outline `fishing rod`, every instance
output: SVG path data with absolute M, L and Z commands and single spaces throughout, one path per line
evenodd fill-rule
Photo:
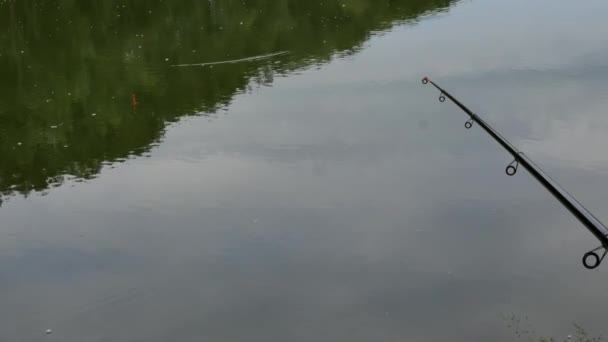
M 513 156 L 514 160 L 507 166 L 505 171 L 508 176 L 514 176 L 517 172 L 519 165 L 523 166 L 536 180 L 540 183 L 575 217 L 594 235 L 602 245 L 584 254 L 582 261 L 585 268 L 590 269 L 594 269 L 599 266 L 608 252 L 608 228 L 571 195 L 565 190 L 522 152 L 515 147 L 497 131 L 450 94 L 427 77 L 421 79 L 424 85 L 429 83 L 440 91 L 439 102 L 446 102 L 446 97 L 449 99 L 467 114 L 471 118 L 465 122 L 465 129 L 471 129 L 476 122 L 479 125 L 505 149 Z M 603 253 L 601 257 L 595 252 L 603 250 Z

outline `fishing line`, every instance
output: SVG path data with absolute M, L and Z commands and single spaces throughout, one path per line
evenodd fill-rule
M 594 269 L 599 266 L 608 252 L 608 228 L 569 193 L 565 190 L 554 180 L 522 152 L 520 151 L 498 132 L 449 93 L 432 81 L 427 76 L 421 80 L 423 84 L 430 84 L 440 91 L 439 101 L 444 102 L 448 98 L 462 110 L 469 115 L 470 119 L 465 124 L 466 129 L 472 128 L 474 123 L 477 123 L 505 149 L 513 156 L 514 160 L 506 167 L 505 171 L 508 176 L 514 176 L 517 172 L 519 165 L 523 167 L 540 183 L 575 217 L 594 235 L 602 245 L 584 254 L 582 261 L 584 266 L 588 269 Z M 596 252 L 603 250 L 601 258 Z

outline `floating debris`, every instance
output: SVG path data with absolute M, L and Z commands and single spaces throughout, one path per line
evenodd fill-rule
M 47 329 L 46 332 L 47 336 L 48 335 L 52 334 L 52 330 L 51 329 Z
M 287 54 L 290 53 L 287 51 L 280 52 L 268 54 L 256 56 L 239 59 L 222 61 L 204 63 L 192 64 L 184 64 L 172 65 L 172 67 L 177 67 L 198 66 L 211 66 L 221 64 L 229 64 L 245 62 L 249 62 L 261 60 Z
M 97 115 L 96 113 L 92 113 L 91 116 L 93 116 L 93 117 Z

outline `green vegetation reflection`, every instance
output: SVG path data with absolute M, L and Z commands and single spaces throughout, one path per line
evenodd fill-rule
M 321 1 L 279 0 L 202 1 L 122 0 L 0 0 L 0 196 L 44 190 L 71 177 L 86 179 L 94 177 L 107 162 L 114 162 L 145 153 L 161 138 L 166 124 L 186 115 L 211 113 L 228 104 L 231 98 L 256 83 L 269 84 L 274 76 L 328 61 L 337 54 L 354 53 L 372 33 L 435 11 L 446 10 L 451 0 L 325 0 Z M 170 65 L 224 61 L 266 55 L 285 51 L 289 54 L 236 63 L 181 68 Z

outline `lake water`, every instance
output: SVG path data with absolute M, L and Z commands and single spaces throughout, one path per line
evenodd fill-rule
M 0 0 L 0 341 L 513 341 L 527 328 L 532 336 L 566 337 L 577 323 L 594 335 L 606 334 L 608 264 L 590 272 L 581 266 L 581 256 L 599 243 L 525 171 L 508 178 L 503 171 L 512 158 L 479 127 L 464 130 L 465 114 L 449 102 L 439 104 L 437 91 L 419 82 L 428 75 L 478 113 L 540 165 L 602 220 L 608 223 L 608 5 L 605 1 L 559 2 L 544 0 L 354 0 L 136 1 Z M 520 328 L 509 328 L 510 316 L 521 320 Z

